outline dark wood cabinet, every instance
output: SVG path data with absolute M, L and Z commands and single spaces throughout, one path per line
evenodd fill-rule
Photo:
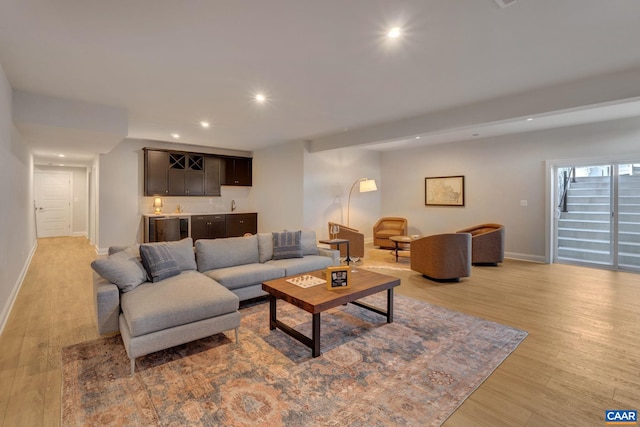
M 222 174 L 224 170 L 224 158 L 219 156 L 206 154 L 144 148 L 144 196 L 210 196 L 217 197 L 221 195 L 220 187 L 223 181 Z M 241 182 L 246 182 L 245 178 Z
M 199 239 L 211 239 L 227 237 L 226 234 L 226 225 L 224 213 L 219 215 L 203 215 L 191 216 L 191 236 L 194 242 Z
M 221 171 L 222 185 L 251 186 L 252 184 L 252 158 L 232 157 L 222 158 Z
M 221 162 L 220 158 L 212 156 L 206 156 L 204 160 L 204 189 L 205 195 L 210 196 L 221 196 L 221 191 L 220 166 Z
M 242 236 L 246 233 L 257 234 L 257 213 L 243 213 L 241 214 L 226 214 L 226 233 L 227 237 L 235 237 Z
M 145 150 L 144 155 L 145 168 L 144 169 L 145 173 L 144 192 L 146 196 L 157 196 L 168 195 L 169 191 L 168 186 L 168 177 L 169 153 L 165 151 Z
M 204 195 L 204 170 L 205 166 L 204 161 L 204 155 L 178 152 L 169 152 L 168 187 L 168 194 L 176 196 L 195 196 Z

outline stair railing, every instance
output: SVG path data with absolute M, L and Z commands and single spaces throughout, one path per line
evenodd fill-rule
M 560 199 L 559 206 L 563 212 L 568 212 L 567 201 L 568 191 L 571 183 L 575 183 L 575 166 L 568 171 L 564 170 L 562 173 L 562 179 L 561 186 L 562 194 Z

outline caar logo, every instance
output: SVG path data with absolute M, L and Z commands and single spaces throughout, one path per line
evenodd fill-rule
M 607 425 L 633 425 L 637 424 L 637 410 L 605 410 L 605 420 Z

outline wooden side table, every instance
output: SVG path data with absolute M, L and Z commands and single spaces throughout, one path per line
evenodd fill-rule
M 414 235 L 410 236 L 391 236 L 389 239 L 395 243 L 395 252 L 396 262 L 398 262 L 398 253 L 400 249 L 400 244 L 408 244 L 410 245 L 412 241 L 421 237 L 423 236 L 417 235 Z
M 338 252 L 341 244 L 346 244 L 346 251 L 347 255 L 345 260 L 348 266 L 350 262 L 351 261 L 349 253 L 349 240 L 347 239 L 341 239 L 337 238 L 333 239 L 326 239 L 320 240 L 317 242 L 330 245 L 336 245 Z

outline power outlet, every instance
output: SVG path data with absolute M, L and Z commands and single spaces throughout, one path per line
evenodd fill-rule
M 528 201 L 526 200 L 520 200 L 520 206 L 524 207 L 528 206 Z

